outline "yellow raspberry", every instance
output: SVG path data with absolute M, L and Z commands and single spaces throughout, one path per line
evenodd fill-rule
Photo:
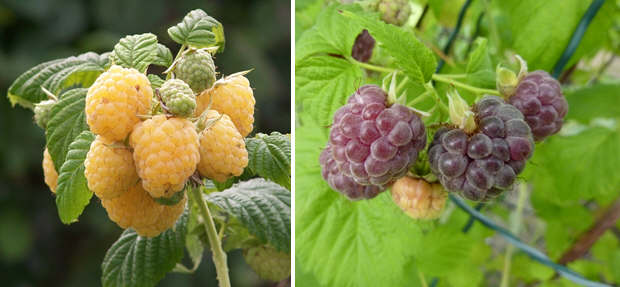
M 174 225 L 185 209 L 185 205 L 188 197 L 184 194 L 184 198 L 175 205 L 171 206 L 163 205 L 163 208 L 156 221 L 150 224 L 144 225 L 137 225 L 133 226 L 133 227 L 139 235 L 146 237 L 154 237 L 160 234 Z
M 153 93 L 149 81 L 145 75 L 134 69 L 128 69 L 114 65 L 107 71 L 100 75 L 89 89 L 87 94 L 85 110 L 86 114 L 86 119 L 91 131 L 108 139 L 114 141 L 123 141 L 132 130 L 135 125 L 140 121 L 139 115 L 148 114 L 150 110 L 152 97 Z
M 57 171 L 55 169 L 54 164 L 49 153 L 47 147 L 44 151 L 43 156 L 43 160 L 42 165 L 44 173 L 44 180 L 45 182 L 53 193 L 55 193 L 57 185 L 58 175 Z
M 140 123 L 136 126 L 130 137 L 130 144 L 134 151 L 133 155 L 138 174 L 142 181 L 143 186 L 152 197 L 169 197 L 184 187 L 185 182 L 195 171 L 200 158 L 198 138 L 195 127 L 190 121 L 180 118 L 173 118 L 167 119 L 165 115 L 156 115 L 150 119 Z
M 123 229 L 136 226 L 146 226 L 154 223 L 158 220 L 159 216 L 165 207 L 155 202 L 143 188 L 141 183 L 137 183 L 128 190 L 117 197 L 109 199 L 102 199 L 101 203 L 108 213 L 108 217 Z
M 205 91 L 197 97 L 197 108 L 194 116 L 200 115 L 211 103 L 211 108 L 229 116 L 243 137 L 245 137 L 253 130 L 255 97 L 253 95 L 253 91 L 247 78 L 242 75 L 231 75 L 231 76 L 218 80 L 213 87 Z
M 89 189 L 95 193 L 101 199 L 108 199 L 116 197 L 120 195 L 138 182 L 139 179 L 135 167 L 131 152 L 128 147 L 123 147 L 121 144 L 108 141 L 98 135 L 92 144 L 84 162 L 85 170 L 85 176 L 87 180 Z M 112 145 L 121 145 L 119 148 Z
M 212 122 L 208 122 L 207 128 L 200 133 L 200 161 L 198 165 L 198 170 L 201 175 L 219 182 L 223 182 L 232 176 L 238 176 L 242 174 L 244 169 L 248 164 L 248 153 L 246 149 L 244 140 L 235 127 L 233 123 L 227 115 L 220 115 L 216 110 L 209 110 L 206 116 L 207 120 Z
M 394 201 L 406 214 L 415 219 L 434 219 L 439 217 L 445 205 L 447 198 L 447 193 L 440 184 L 436 183 L 430 184 L 422 179 L 417 179 L 405 176 L 394 183 L 391 189 L 392 197 Z

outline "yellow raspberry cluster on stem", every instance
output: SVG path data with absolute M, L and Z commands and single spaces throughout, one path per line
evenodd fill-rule
M 161 97 L 155 95 L 147 77 L 134 69 L 113 65 L 109 70 L 101 74 L 89 89 L 86 98 L 85 113 L 88 126 L 97 136 L 91 145 L 84 162 L 85 175 L 89 189 L 99 198 L 110 219 L 123 228 L 133 228 L 140 236 L 153 237 L 173 226 L 184 210 L 187 198 L 184 189 L 189 178 L 197 172 L 202 176 L 222 183 L 231 177 L 241 175 L 249 162 L 244 137 L 252 131 L 255 100 L 249 82 L 241 72 L 221 79 L 200 93 L 198 98 L 199 108 L 194 119 L 172 114 L 165 109 L 154 112 L 151 107 L 153 101 L 161 101 Z M 56 188 L 58 175 L 46 149 L 43 164 L 46 182 L 53 192 Z

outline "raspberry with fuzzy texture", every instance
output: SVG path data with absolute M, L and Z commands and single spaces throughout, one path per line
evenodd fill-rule
M 44 151 L 42 165 L 44 173 L 44 180 L 45 182 L 53 193 L 55 193 L 57 186 L 58 174 L 56 170 L 53 162 L 47 148 Z
M 193 50 L 186 53 L 177 63 L 175 69 L 175 74 L 176 78 L 180 79 L 187 83 L 195 93 L 200 93 L 205 90 L 211 88 L 216 80 L 215 66 L 211 54 L 203 50 Z
M 207 111 L 206 119 L 213 122 L 206 124 L 211 126 L 207 128 L 200 133 L 200 161 L 198 165 L 198 170 L 201 175 L 219 182 L 223 182 L 232 176 L 238 176 L 242 174 L 244 169 L 248 164 L 248 154 L 243 137 L 239 133 L 233 123 L 227 115 L 221 115 L 214 110 Z
M 168 111 L 174 115 L 184 117 L 192 116 L 196 107 L 196 99 L 194 94 L 188 84 L 179 79 L 169 79 L 159 89 L 160 95 Z
M 540 141 L 549 136 L 558 132 L 561 128 L 563 124 L 563 119 L 568 110 L 568 104 L 562 93 L 560 83 L 546 72 L 539 70 L 527 74 L 519 83 L 516 88 L 515 94 L 509 98 L 509 102 L 522 112 L 526 121 L 530 127 L 535 140 Z
M 135 224 L 133 227 L 139 235 L 146 237 L 154 237 L 160 234 L 173 226 L 184 211 L 187 200 L 187 196 L 185 193 L 184 196 L 180 202 L 174 205 L 170 206 L 164 205 L 162 210 L 157 219 L 154 223 L 149 224 L 145 225 L 141 225 Z
M 140 236 L 153 237 L 173 226 L 183 211 L 186 203 L 186 196 L 177 204 L 173 206 L 167 206 L 156 203 L 153 199 L 143 188 L 141 183 L 137 183 L 119 196 L 111 199 L 102 199 L 101 203 L 108 213 L 108 217 L 123 229 L 133 227 Z
M 362 185 L 357 182 L 351 177 L 342 172 L 333 156 L 331 147 L 328 142 L 327 146 L 321 153 L 319 160 L 321 167 L 321 173 L 323 178 L 329 185 L 333 189 L 343 194 L 350 200 L 372 199 L 384 190 L 381 187 L 370 184 L 371 185 Z
M 401 26 L 405 24 L 409 18 L 411 14 L 411 9 L 410 5 L 409 0 L 377 0 L 374 9 L 381 14 L 381 19 L 387 23 L 392 24 L 397 26 Z
M 492 199 L 511 187 L 517 176 L 523 169 L 527 160 L 533 155 L 534 145 L 531 129 L 523 119 L 523 115 L 518 109 L 496 96 L 485 96 L 473 106 L 477 128 L 470 132 L 456 128 L 441 128 L 435 133 L 434 138 L 429 147 L 428 156 L 431 170 L 439 179 L 446 190 L 459 193 L 465 198 L 476 201 Z
M 356 38 L 352 50 L 352 57 L 358 61 L 363 62 L 368 62 L 372 55 L 374 49 L 375 43 L 375 39 L 369 34 L 368 30 L 364 29 Z
M 133 155 L 138 173 L 144 187 L 152 197 L 169 197 L 183 188 L 187 178 L 193 174 L 200 159 L 198 136 L 192 123 L 186 119 L 174 118 L 167 119 L 165 115 L 156 115 L 136 126 L 130 137 L 129 143 L 134 150 Z
M 218 80 L 212 88 L 205 91 L 197 97 L 197 107 L 195 116 L 199 115 L 211 104 L 210 108 L 229 116 L 243 137 L 247 137 L 253 129 L 254 115 L 254 106 L 256 102 L 248 79 L 241 75 L 232 75 L 222 79 Z
M 290 254 L 278 251 L 274 248 L 268 245 L 264 245 L 245 249 L 243 253 L 245 260 L 248 264 L 261 278 L 273 281 L 280 281 L 290 276 L 291 270 L 291 258 Z
M 396 181 L 391 188 L 392 199 L 406 214 L 415 219 L 435 219 L 439 217 L 445 205 L 447 198 L 447 193 L 439 183 L 431 184 L 422 179 L 417 179 L 406 176 Z
M 102 199 L 101 203 L 108 213 L 108 217 L 123 229 L 129 228 L 135 226 L 146 226 L 155 223 L 163 209 L 165 207 L 155 202 L 143 188 L 141 183 L 137 183 L 119 196 L 111 199 Z
M 123 141 L 132 130 L 136 124 L 140 122 L 138 115 L 149 114 L 153 92 L 149 81 L 145 75 L 134 69 L 128 69 L 114 65 L 107 71 L 101 74 L 89 89 L 86 98 L 86 104 L 85 109 L 87 122 L 92 132 L 113 141 Z
M 404 175 L 417 159 L 418 153 L 426 146 L 426 133 L 424 125 L 420 117 L 407 107 L 397 104 L 386 106 L 387 94 L 379 87 L 375 85 L 365 85 L 358 89 L 348 100 L 348 104 L 342 107 L 336 111 L 329 138 L 332 154 L 341 172 L 352 178 L 361 185 L 375 185 L 383 188 Z
M 84 162 L 85 169 L 84 173 L 87 180 L 89 189 L 95 193 L 101 199 L 108 199 L 116 197 L 120 195 L 138 182 L 138 177 L 131 152 L 128 147 L 113 147 L 114 143 L 106 140 L 99 135 L 92 143 L 89 151 Z M 122 145 L 117 143 L 115 145 Z

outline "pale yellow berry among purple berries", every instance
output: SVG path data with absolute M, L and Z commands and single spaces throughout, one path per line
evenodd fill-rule
M 445 205 L 447 198 L 447 193 L 440 184 L 436 183 L 431 184 L 422 179 L 418 179 L 405 176 L 396 181 L 391 188 L 392 199 L 406 214 L 415 219 L 434 219 L 439 217 Z

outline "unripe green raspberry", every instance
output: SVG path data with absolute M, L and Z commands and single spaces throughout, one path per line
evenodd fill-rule
M 192 90 L 188 84 L 179 79 L 172 79 L 166 81 L 159 90 L 162 99 L 169 112 L 177 116 L 186 117 L 190 116 L 193 114 L 196 107 L 196 98 Z
M 409 0 L 379 0 L 376 4 L 375 10 L 381 14 L 381 19 L 387 23 L 395 25 L 400 26 L 404 25 L 407 21 L 411 13 L 411 8 L 409 4 Z
M 50 112 L 53 105 L 57 102 L 53 100 L 46 100 L 40 102 L 35 105 L 34 112 L 34 117 L 36 124 L 40 126 L 41 128 L 45 129 L 48 121 L 49 121 L 51 114 Z
M 187 83 L 195 93 L 199 93 L 213 86 L 213 85 L 216 80 L 215 66 L 211 54 L 203 50 L 191 50 L 181 58 L 176 65 L 175 70 L 175 74 L 176 78 L 180 79 Z
M 290 276 L 291 270 L 291 265 L 290 254 L 278 251 L 274 248 L 265 244 L 264 246 L 253 247 L 248 249 L 244 249 L 243 255 L 248 264 L 261 278 L 274 281 L 280 281 Z
M 405 176 L 395 182 L 391 188 L 392 197 L 394 201 L 406 214 L 415 219 L 436 219 L 441 215 L 447 199 L 447 193 L 439 183 L 431 184 L 422 179 L 418 179 Z

